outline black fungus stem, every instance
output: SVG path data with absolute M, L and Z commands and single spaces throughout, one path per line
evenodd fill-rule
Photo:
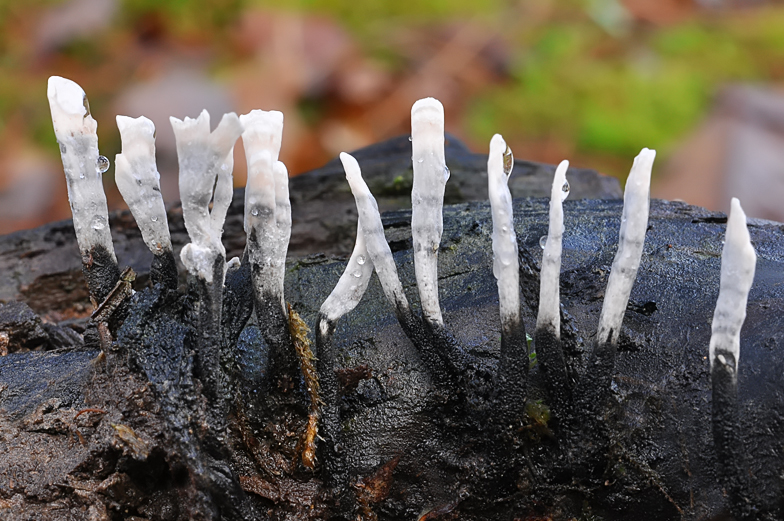
M 92 248 L 90 251 L 82 253 L 82 270 L 87 283 L 90 294 L 96 303 L 102 302 L 114 288 L 119 279 L 121 274 L 117 263 L 112 254 L 104 247 L 99 245 Z
M 523 418 L 526 404 L 528 373 L 530 365 L 525 327 L 522 320 L 506 320 L 502 325 L 501 346 L 495 385 L 495 402 L 494 407 L 496 419 L 504 424 L 511 424 L 516 420 Z
M 230 385 L 228 365 L 232 363 L 233 353 L 228 353 L 222 344 L 221 327 L 224 271 L 225 259 L 223 255 L 218 255 L 213 266 L 213 283 L 207 283 L 202 277 L 196 280 L 197 291 L 196 312 L 197 346 L 196 371 L 200 378 L 204 387 L 203 392 L 213 405 L 214 410 L 220 415 L 216 420 L 224 421 L 228 413 Z M 220 425 L 216 426 L 220 430 Z
M 442 326 L 417 317 L 405 302 L 395 302 L 395 313 L 399 323 L 406 335 L 419 352 L 429 372 L 439 385 L 457 385 L 469 366 L 468 358 L 456 339 Z
M 600 425 L 605 414 L 607 400 L 610 394 L 612 378 L 614 374 L 617 350 L 617 344 L 609 342 L 599 344 L 595 343 L 584 373 L 577 385 L 575 393 L 575 414 L 579 414 L 585 419 L 586 427 L 596 430 Z M 612 333 L 607 337 L 612 339 Z
M 176 290 L 178 286 L 178 272 L 175 258 L 172 250 L 164 250 L 154 254 L 150 269 L 150 276 L 152 284 L 161 284 L 168 289 L 172 290 Z
M 336 324 L 320 313 L 316 330 L 316 365 L 321 391 L 321 396 L 323 402 L 320 421 L 320 435 L 324 440 L 319 445 L 319 454 L 318 458 L 322 463 L 325 472 L 324 479 L 327 486 L 341 490 L 348 488 L 349 481 L 342 441 L 342 430 L 340 418 L 340 394 L 339 383 L 335 372 L 337 355 L 333 340 Z
M 538 327 L 534 335 L 537 363 L 544 375 L 550 401 L 550 405 L 556 417 L 561 418 L 565 415 L 572 398 L 571 387 L 569 380 L 566 362 L 561 341 L 556 334 L 553 327 Z
M 739 521 L 749 521 L 758 519 L 757 510 L 751 500 L 750 487 L 747 467 L 744 463 L 744 449 L 739 418 L 737 388 L 736 365 L 734 356 L 730 351 L 717 351 L 717 356 L 714 360 L 711 372 L 712 390 L 712 423 L 714 442 L 718 463 L 721 482 L 727 493 L 732 513 Z M 723 362 L 718 355 L 723 355 Z

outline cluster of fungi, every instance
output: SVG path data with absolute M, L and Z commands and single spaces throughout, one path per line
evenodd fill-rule
M 358 211 L 356 242 L 342 276 L 320 310 L 313 334 L 284 298 L 285 261 L 292 224 L 287 169 L 279 159 L 284 115 L 257 110 L 245 115 L 225 114 L 212 132 L 206 110 L 195 119 L 171 119 L 177 145 L 183 220 L 191 241 L 181 250 L 180 259 L 187 272 L 187 284 L 182 292 L 155 161 L 155 127 L 149 119 L 116 116 L 123 147 L 115 162 L 115 180 L 152 254 L 151 287 L 134 293 L 130 270 L 121 272 L 113 248 L 102 178 L 108 162 L 98 151 L 96 125 L 81 87 L 68 79 L 51 77 L 48 92 L 56 137 L 60 147 L 83 269 L 95 307 L 89 332 L 104 357 L 119 357 L 151 374 L 168 365 L 184 367 L 189 374 L 160 387 L 159 400 L 170 405 L 178 463 L 204 493 L 193 499 L 191 516 L 206 518 L 255 519 L 258 514 L 243 495 L 240 479 L 227 461 L 227 441 L 233 422 L 244 424 L 243 442 L 251 448 L 263 444 L 265 425 L 279 421 L 298 425 L 299 438 L 291 468 L 317 474 L 330 518 L 373 518 L 360 477 L 353 474 L 347 458 L 341 415 L 341 387 L 336 371 L 340 355 L 334 341 L 338 322 L 361 302 L 374 271 L 405 335 L 416 348 L 437 389 L 443 389 L 443 414 L 486 433 L 494 444 L 485 473 L 477 478 L 474 493 L 490 495 L 516 470 L 504 464 L 529 413 L 526 409 L 532 340 L 545 384 L 558 454 L 553 476 L 567 468 L 592 468 L 604 449 L 583 432 L 602 433 L 602 411 L 610 393 L 623 317 L 639 266 L 648 225 L 650 176 L 655 152 L 644 148 L 635 160 L 626 185 L 617 253 L 609 276 L 599 323 L 585 370 L 576 380 L 569 374 L 561 337 L 559 283 L 564 226 L 562 201 L 569 195 L 566 160 L 557 167 L 551 189 L 549 233 L 543 240 L 539 310 L 533 337 L 527 336 L 521 313 L 518 249 L 508 182 L 513 166 L 512 154 L 500 134 L 491 137 L 487 168 L 492 219 L 493 272 L 497 280 L 501 336 L 498 362 L 494 372 L 477 362 L 445 326 L 439 301 L 437 262 L 443 228 L 442 205 L 449 171 L 444 160 L 444 107 L 432 97 L 415 102 L 411 111 L 413 179 L 411 225 L 420 314 L 407 300 L 374 197 L 363 180 L 357 160 L 346 152 L 340 156 Z M 755 270 L 756 257 L 739 201 L 733 198 L 722 256 L 721 285 L 709 350 L 713 391 L 713 433 L 729 509 L 739 519 L 756 519 L 759 513 L 738 455 L 737 376 L 740 331 Z M 253 312 L 268 349 L 267 371 L 255 404 L 241 403 L 236 383 L 237 341 Z M 249 166 L 243 217 L 248 241 L 242 258 L 228 260 L 220 237 L 233 192 L 233 146 L 241 136 Z M 157 331 L 168 328 L 166 338 L 187 338 L 188 348 L 165 361 L 151 356 L 172 347 L 155 344 Z M 199 415 L 180 414 L 176 401 L 186 387 L 200 396 Z M 130 309 L 147 310 L 130 320 Z M 421 519 L 437 518 L 431 511 Z

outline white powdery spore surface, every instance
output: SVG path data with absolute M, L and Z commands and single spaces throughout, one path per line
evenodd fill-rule
M 388 300 L 394 304 L 399 304 L 408 309 L 408 302 L 399 279 L 395 262 L 385 236 L 383 226 L 378 209 L 377 203 L 362 177 L 359 165 L 354 157 L 346 153 L 341 153 L 340 158 L 345 170 L 347 179 L 354 197 L 358 212 L 358 225 L 364 237 L 367 251 L 378 276 L 384 292 Z
M 358 222 L 357 231 L 357 236 L 354 249 L 344 272 L 332 292 L 322 305 L 319 311 L 333 323 L 356 307 L 367 289 L 373 270 L 373 264 L 368 253 L 361 227 Z
M 181 259 L 189 272 L 212 284 L 213 265 L 217 257 L 226 253 L 221 241 L 223 225 L 232 194 L 233 146 L 243 131 L 238 117 L 233 113 L 225 114 L 215 131 L 210 132 L 210 117 L 205 109 L 195 120 L 186 116 L 185 120 L 170 118 L 175 135 L 180 169 L 179 184 L 185 226 L 192 242 L 186 245 L 181 252 Z M 209 205 L 213 199 L 213 210 L 211 215 Z
M 721 351 L 730 352 L 734 357 L 736 370 L 740 352 L 740 331 L 746 316 L 747 301 L 749 292 L 754 279 L 756 264 L 756 254 L 751 243 L 746 221 L 746 216 L 737 198 L 733 198 L 731 204 L 722 256 L 719 294 L 712 323 L 712 334 L 709 346 L 709 357 L 712 368 L 716 356 L 722 357 Z
M 491 206 L 493 222 L 492 244 L 493 250 L 493 273 L 497 280 L 500 315 L 503 324 L 516 324 L 520 322 L 519 273 L 518 260 L 518 249 L 513 220 L 512 198 L 508 186 L 511 168 L 507 174 L 504 169 L 504 156 L 508 147 L 501 135 L 495 134 L 491 140 L 487 165 L 488 173 L 488 193 Z
M 600 344 L 608 342 L 617 343 L 624 314 L 640 263 L 647 227 L 649 211 L 650 180 L 655 151 L 644 148 L 635 159 L 625 187 L 623 209 L 619 237 L 619 246 L 611 269 L 599 322 L 597 340 Z
M 102 172 L 98 167 L 98 152 L 97 123 L 88 112 L 86 96 L 82 88 L 73 81 L 57 76 L 53 76 L 49 78 L 47 91 L 55 134 L 59 144 L 67 185 L 68 193 L 78 245 L 82 254 L 86 256 L 94 247 L 101 246 L 115 259 L 108 219 L 107 203 L 103 187 Z
M 155 159 L 155 127 L 152 121 L 145 117 L 134 118 L 118 115 L 116 119 L 122 142 L 122 153 L 115 155 L 115 181 L 120 192 L 132 213 L 141 231 L 144 242 L 151 251 L 156 254 L 166 251 L 171 251 L 172 247 L 164 202 L 160 190 L 160 178 Z
M 442 104 L 434 98 L 425 98 L 415 102 L 411 110 L 412 130 L 413 186 L 412 191 L 412 232 L 416 277 L 424 316 L 430 321 L 443 324 L 439 302 L 437 276 L 437 255 L 443 230 L 443 219 L 442 210 L 445 186 L 450 174 L 445 162 L 444 147 L 444 110 Z
M 550 328 L 555 334 L 556 338 L 560 338 L 560 302 L 559 285 L 564 227 L 563 201 L 569 190 L 564 190 L 569 162 L 563 160 L 556 169 L 551 190 L 551 199 L 549 209 L 549 224 L 547 240 L 544 248 L 540 276 L 540 294 L 539 307 L 536 328 Z
M 283 114 L 278 111 L 270 111 L 254 110 L 239 117 L 244 129 L 242 136 L 248 167 L 248 173 L 245 196 L 245 232 L 249 233 L 251 225 L 265 227 L 276 224 L 274 218 L 276 203 L 276 181 L 273 169 L 278 159 L 282 141 L 283 121 Z

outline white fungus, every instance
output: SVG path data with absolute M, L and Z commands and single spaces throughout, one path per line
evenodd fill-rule
M 273 261 L 273 266 L 276 279 L 279 285 L 278 289 L 281 295 L 283 294 L 285 264 L 291 232 L 291 207 L 288 184 L 289 180 L 288 171 L 284 163 L 277 160 L 273 166 L 273 173 L 275 181 L 275 223 L 276 227 L 275 242 L 275 251 Z
M 520 320 L 518 249 L 513 219 L 512 199 L 508 186 L 511 169 L 505 169 L 504 159 L 508 146 L 500 134 L 495 134 L 491 140 L 487 165 L 488 177 L 488 193 L 492 211 L 493 227 L 492 241 L 493 251 L 493 273 L 497 280 L 500 314 L 502 324 L 518 324 Z
M 446 181 L 449 177 L 449 171 L 445 163 L 444 142 L 444 106 L 435 98 L 424 98 L 414 103 L 411 111 L 413 176 L 411 224 L 416 277 L 419 291 L 423 314 L 429 321 L 442 325 L 443 320 L 439 304 L 437 270 L 437 254 L 443 230 L 443 221 L 442 208 Z
M 754 278 L 756 263 L 756 254 L 752 245 L 746 223 L 746 216 L 737 198 L 732 198 L 722 256 L 719 294 L 712 323 L 712 334 L 709 346 L 709 357 L 712 368 L 715 357 L 722 357 L 721 351 L 732 353 L 735 365 L 732 369 L 736 371 L 740 352 L 740 330 L 745 319 L 748 295 Z M 725 356 L 723 362 L 728 363 Z
M 240 116 L 240 121 L 244 129 L 242 136 L 248 167 L 248 173 L 245 197 L 245 232 L 249 232 L 249 219 L 267 213 L 274 215 L 276 192 L 276 184 L 273 168 L 278 159 L 282 141 L 283 119 L 283 112 L 273 111 L 252 110 L 251 112 Z M 265 153 L 270 157 L 263 157 Z
M 354 249 L 345 269 L 334 289 L 321 306 L 320 311 L 329 321 L 334 322 L 355 308 L 360 301 L 366 290 L 373 270 L 373 265 L 366 248 L 364 235 L 358 221 L 357 236 Z
M 186 116 L 185 121 L 170 117 L 176 140 L 180 171 L 179 184 L 185 226 L 192 242 L 182 249 L 181 258 L 188 271 L 209 283 L 213 283 L 213 271 L 215 260 L 220 256 L 225 256 L 225 249 L 221 241 L 223 222 L 232 194 L 233 145 L 242 132 L 242 127 L 235 113 L 225 114 L 217 128 L 210 133 L 210 116 L 205 109 L 195 120 Z M 213 199 L 212 216 L 208 207 Z
M 560 338 L 560 305 L 559 284 L 562 249 L 562 239 L 564 231 L 562 203 L 568 191 L 563 188 L 568 185 L 565 177 L 570 162 L 563 160 L 556 169 L 551 190 L 551 200 L 549 206 L 549 224 L 548 233 L 543 253 L 540 277 L 540 290 L 539 307 L 536 328 L 547 328 L 554 332 L 556 338 Z
M 284 290 L 285 263 L 291 229 L 291 208 L 288 189 L 288 172 L 284 164 L 277 160 L 281 146 L 283 123 L 283 113 L 276 111 L 254 110 L 240 117 L 244 130 L 242 136 L 248 167 L 248 176 L 245 195 L 245 231 L 254 237 L 249 253 L 251 262 L 261 268 L 259 275 L 254 277 L 257 293 L 279 300 L 280 305 L 285 309 Z
M 640 262 L 647 228 L 649 209 L 649 192 L 651 171 L 656 152 L 645 147 L 635 159 L 626 183 L 624 195 L 624 203 L 620 228 L 618 249 L 614 260 L 606 289 L 596 340 L 601 344 L 609 342 L 613 344 L 617 343 L 624 314 Z
M 385 236 L 383 226 L 376 201 L 362 178 L 359 165 L 354 157 L 346 153 L 341 153 L 340 158 L 345 170 L 347 180 L 354 196 L 358 212 L 359 227 L 364 237 L 367 251 L 378 276 L 384 292 L 389 302 L 408 310 L 408 302 L 399 279 L 395 262 Z
M 160 189 L 160 178 L 155 159 L 155 125 L 145 117 L 134 118 L 118 115 L 116 119 L 122 142 L 122 153 L 116 155 L 115 164 L 115 180 L 118 188 L 140 228 L 144 242 L 151 251 L 156 254 L 173 249 L 172 248 L 165 207 Z
M 80 86 L 71 80 L 56 76 L 51 76 L 48 81 L 47 95 L 49 100 L 55 135 L 59 143 L 77 240 L 81 253 L 86 255 L 97 246 L 103 247 L 116 262 L 109 225 L 107 203 L 103 187 L 102 174 L 105 170 L 103 163 L 106 159 L 98 154 L 97 123 L 89 113 L 86 95 Z

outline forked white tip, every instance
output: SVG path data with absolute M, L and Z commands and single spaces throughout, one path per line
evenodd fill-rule
M 387 299 L 394 305 L 408 309 L 408 302 L 399 279 L 395 262 L 384 234 L 383 226 L 376 201 L 362 178 L 359 165 L 354 157 L 346 153 L 341 153 L 340 158 L 345 170 L 347 179 L 354 197 L 358 212 L 358 225 L 364 237 L 366 248 Z

